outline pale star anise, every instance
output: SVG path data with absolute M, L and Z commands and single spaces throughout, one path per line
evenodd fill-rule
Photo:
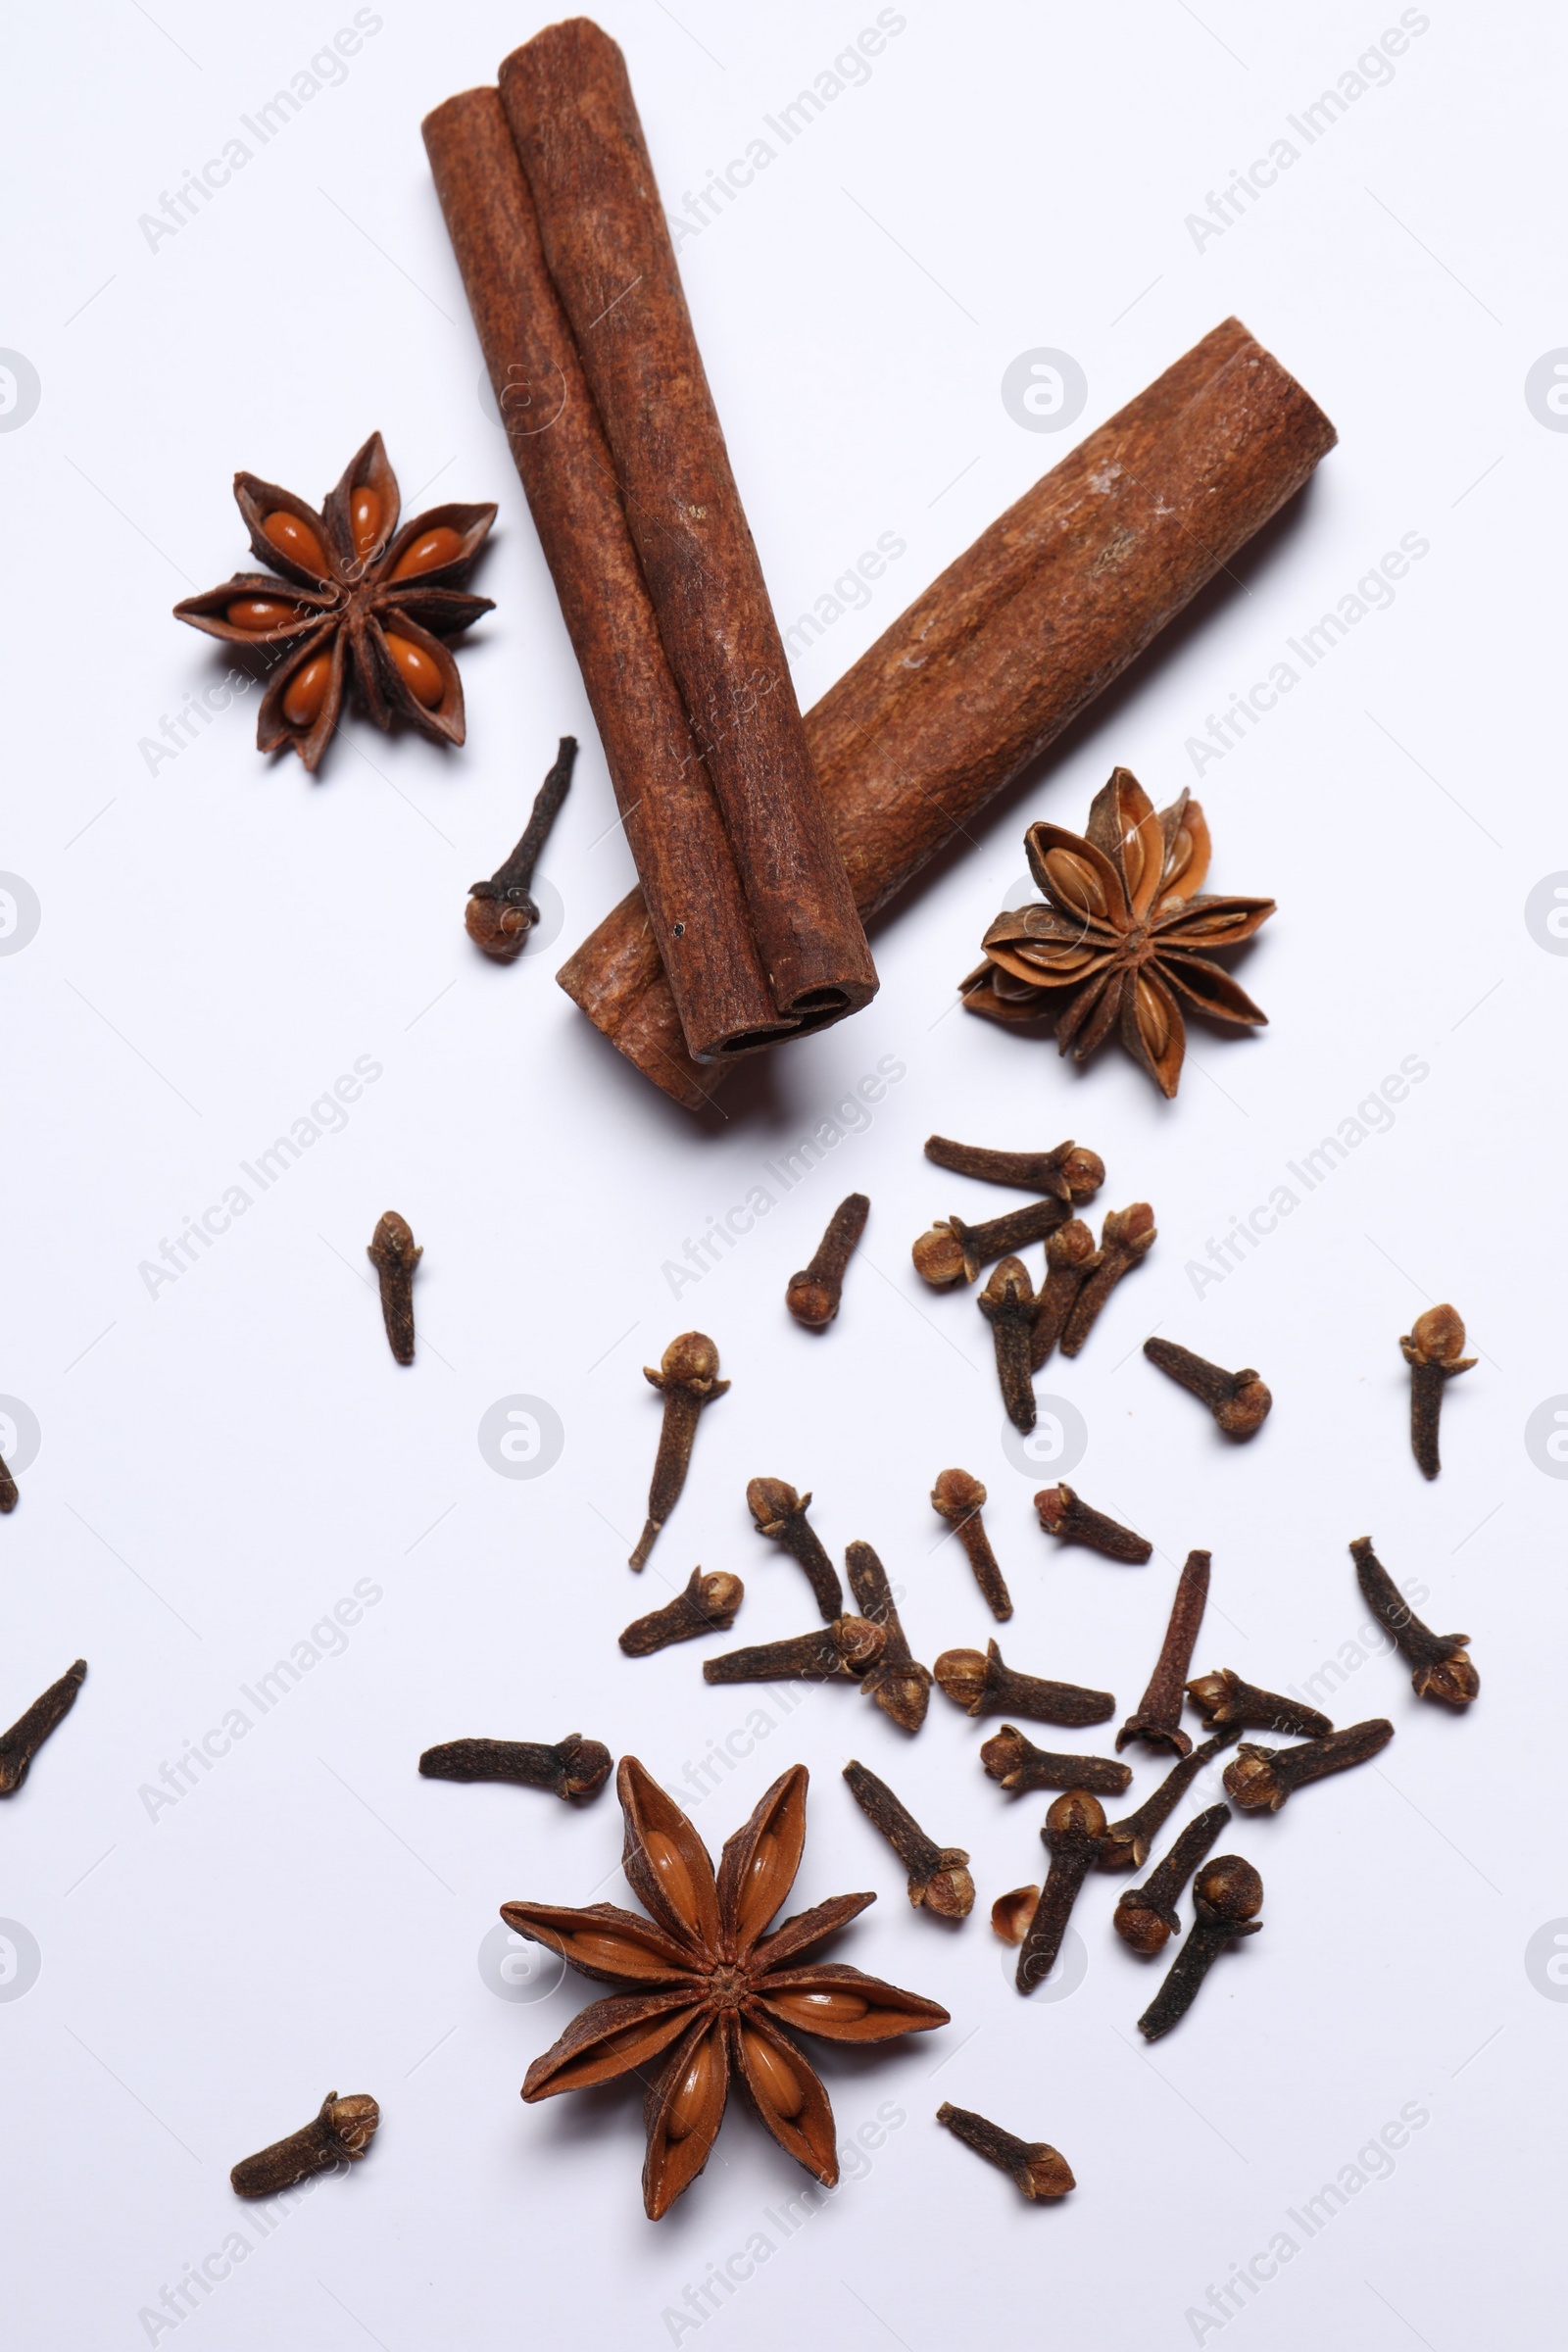
M 396 712 L 436 742 L 464 743 L 464 697 L 456 662 L 443 641 L 492 609 L 492 601 L 462 590 L 498 511 L 494 505 L 447 505 L 427 511 L 400 528 L 399 487 L 377 432 L 357 453 L 318 514 L 293 494 L 242 470 L 234 476 L 234 493 L 256 554 L 278 574 L 245 573 L 174 607 L 174 616 L 215 637 L 264 654 L 272 675 L 258 711 L 258 749 L 293 748 L 314 772 L 336 724 L 351 672 L 361 706 L 384 732 Z
M 779 1778 L 724 1847 L 716 1880 L 709 1854 L 686 1815 L 630 1755 L 619 1764 L 616 1787 L 625 1819 L 624 1872 L 653 1920 L 605 1903 L 577 1910 L 527 1901 L 503 1904 L 502 1916 L 516 1932 L 555 1950 L 586 1976 L 636 1989 L 591 2003 L 529 2070 L 520 2094 L 526 2102 L 597 2085 L 636 2070 L 646 2079 L 644 2198 L 649 2218 L 659 2220 L 705 2167 L 721 2124 L 734 2074 L 780 2146 L 824 2184 L 838 2180 L 833 2115 L 825 2087 L 786 2027 L 839 2042 L 871 2043 L 947 2024 L 947 2010 L 848 1966 L 799 1960 L 876 1899 L 870 1892 L 833 1897 L 764 1933 L 794 1885 L 805 1839 L 808 1772 L 797 1764 Z
M 1084 837 L 1049 823 L 1031 825 L 1024 839 L 1030 869 L 1047 901 L 998 915 L 981 942 L 988 959 L 960 984 L 968 1009 L 1007 1024 L 1054 1018 L 1059 1052 L 1084 1062 L 1116 1025 L 1122 1044 L 1167 1097 L 1176 1095 L 1186 1045 L 1182 1003 L 1209 1020 L 1237 1030 L 1266 1025 L 1266 1017 L 1211 955 L 1249 939 L 1275 909 L 1271 899 L 1199 895 L 1209 864 L 1210 841 L 1200 808 L 1184 793 L 1157 814 L 1131 771 L 1118 767 L 1093 802 Z

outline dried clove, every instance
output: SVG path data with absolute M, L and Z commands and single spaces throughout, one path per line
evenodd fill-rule
M 1230 1373 L 1171 1342 L 1152 1337 L 1144 1344 L 1144 1353 L 1149 1360 L 1206 1405 L 1222 1433 L 1238 1441 L 1253 1437 L 1272 1407 L 1272 1394 L 1253 1368 Z
M 933 1509 L 951 1523 L 963 1548 L 977 1584 L 996 1621 L 1004 1622 L 1013 1614 L 1010 1597 L 982 1520 L 981 1511 L 987 1499 L 987 1490 L 981 1482 L 963 1469 L 949 1469 L 940 1473 L 930 1496 Z
M 858 1680 L 880 1657 L 887 1638 L 883 1628 L 860 1617 L 848 1615 L 805 1635 L 744 1647 L 704 1661 L 704 1680 L 712 1685 L 790 1680 Z
M 664 1350 L 660 1372 L 644 1366 L 644 1378 L 663 1396 L 663 1419 L 650 1490 L 647 1522 L 628 1564 L 639 1572 L 645 1566 L 658 1535 L 682 1493 L 702 1407 L 725 1394 L 731 1384 L 717 1379 L 719 1355 L 713 1340 L 699 1332 L 679 1335 Z
M 1112 1923 L 1116 1932 L 1131 1948 L 1146 1956 L 1161 1950 L 1171 1935 L 1181 1934 L 1175 1903 L 1188 1881 L 1207 1854 L 1223 1827 L 1232 1819 L 1231 1808 L 1222 1802 L 1209 1807 L 1186 1826 L 1169 1851 L 1142 1886 L 1126 1889 L 1118 1900 Z
M 843 1278 L 850 1258 L 863 1232 L 870 1204 L 865 1194 L 848 1195 L 835 1211 L 808 1267 L 792 1276 L 787 1287 L 785 1302 L 792 1317 L 808 1328 L 819 1330 L 835 1319 L 839 1311 Z
M 968 1177 L 1012 1186 L 1076 1203 L 1091 1200 L 1104 1182 L 1104 1166 L 1100 1156 L 1069 1140 L 1044 1152 L 998 1151 L 966 1146 L 933 1134 L 924 1144 L 925 1156 L 939 1166 Z
M 1093 1793 L 1077 1788 L 1057 1797 L 1049 1810 L 1041 1836 L 1051 1859 L 1046 1882 L 1023 1939 L 1015 1979 L 1018 1991 L 1026 1995 L 1047 1979 L 1055 1963 L 1077 1894 L 1097 1858 L 1099 1841 L 1106 1827 L 1104 1811 Z
M 1222 1728 L 1169 1771 L 1162 1782 L 1134 1813 L 1108 1826 L 1097 1867 L 1107 1872 L 1143 1867 L 1153 1840 L 1187 1789 L 1211 1761 L 1239 1739 L 1239 1727 Z
M 993 1638 L 984 1655 L 973 1649 L 952 1649 L 937 1657 L 934 1676 L 948 1697 L 974 1718 L 1016 1711 L 1027 1719 L 1074 1727 L 1094 1725 L 1112 1715 L 1116 1703 L 1110 1693 L 1035 1677 L 1007 1668 Z
M 1157 2039 L 1172 2029 L 1186 2013 L 1214 1960 L 1229 1941 L 1259 1933 L 1262 1925 L 1255 1916 L 1263 1900 L 1263 1884 L 1255 1868 L 1239 1855 L 1221 1857 L 1206 1866 L 1194 1886 L 1195 1924 L 1151 2005 L 1137 2024 L 1147 2040 Z
M 974 1227 L 956 1216 L 937 1222 L 911 1246 L 911 1255 L 918 1274 L 932 1287 L 942 1289 L 975 1281 L 981 1267 L 1048 1236 L 1069 1219 L 1070 1205 L 1056 1199 L 1043 1199 Z
M 1161 1651 L 1140 1706 L 1122 1727 L 1115 1740 L 1118 1753 L 1135 1737 L 1153 1748 L 1167 1747 L 1180 1758 L 1190 1754 L 1192 1740 L 1179 1727 L 1185 1685 L 1207 1598 L 1211 1555 L 1205 1550 L 1191 1550 L 1180 1576 Z
M 1477 1359 L 1460 1355 L 1465 1344 L 1465 1325 L 1450 1303 L 1431 1307 L 1414 1320 L 1410 1334 L 1401 1337 L 1399 1346 L 1411 1370 L 1411 1443 L 1417 1463 L 1426 1479 L 1435 1479 L 1440 1473 L 1439 1425 L 1446 1381 L 1472 1368 Z
M 1244 1741 L 1235 1760 L 1224 1772 L 1225 1791 L 1245 1810 L 1279 1810 L 1298 1788 L 1311 1781 L 1366 1761 L 1382 1749 L 1394 1736 L 1394 1725 L 1385 1719 L 1373 1719 L 1290 1748 L 1277 1750 Z
M 1007 1256 L 997 1266 L 976 1303 L 992 1327 L 997 1371 L 1004 1407 L 1011 1422 L 1023 1435 L 1033 1430 L 1037 1416 L 1031 1367 L 1031 1354 L 1035 1301 L 1030 1276 L 1019 1257 Z
M 19 1499 L 19 1492 L 14 1477 L 4 1459 L 0 1456 L 0 1515 L 8 1514 L 16 1509 Z
M 871 1545 L 857 1541 L 847 1548 L 846 1566 L 853 1594 L 863 1617 L 885 1633 L 886 1639 L 879 1655 L 861 1677 L 863 1690 L 900 1728 L 913 1734 L 924 1724 L 933 1673 L 912 1659 L 883 1565 Z
M 770 1478 L 754 1478 L 747 1487 L 747 1501 L 759 1533 L 774 1542 L 800 1564 L 809 1580 L 823 1621 L 831 1624 L 844 1614 L 844 1597 L 839 1576 L 818 1537 L 805 1518 L 812 1497 L 809 1492 L 803 1496 L 784 1481 Z
M 1101 1261 L 1080 1288 L 1068 1316 L 1059 1346 L 1064 1356 L 1076 1357 L 1116 1284 L 1145 1257 L 1157 1237 L 1151 1205 L 1139 1201 L 1122 1210 L 1107 1212 L 1102 1223 L 1100 1250 Z
M 563 1799 L 588 1799 L 597 1795 L 609 1777 L 612 1761 L 610 1751 L 601 1742 L 572 1733 L 556 1744 L 464 1738 L 429 1748 L 420 1756 L 418 1768 L 422 1776 L 464 1783 L 500 1782 L 547 1789 Z
M 1041 1526 L 1049 1534 L 1063 1541 L 1081 1543 L 1114 1559 L 1131 1564 L 1143 1564 L 1152 1556 L 1152 1544 L 1106 1515 L 1086 1504 L 1068 1485 L 1060 1484 L 1038 1493 L 1034 1498 Z
M 662 1607 L 630 1623 L 619 1637 L 619 1648 L 629 1656 L 649 1656 L 668 1645 L 731 1627 L 745 1593 L 741 1579 L 721 1571 L 705 1575 L 700 1567 L 694 1569 L 685 1589 Z
M 1046 1278 L 1038 1295 L 1031 1348 L 1032 1370 L 1042 1369 L 1059 1342 L 1082 1287 L 1103 1262 L 1088 1224 L 1075 1216 L 1045 1239 Z
M 1122 1795 L 1133 1779 L 1130 1767 L 1110 1759 L 1043 1751 L 1013 1726 L 1007 1725 L 981 1745 L 980 1756 L 985 1774 L 1013 1794 L 1044 1788 L 1064 1789 L 1081 1788 L 1098 1795 Z
M 298 2132 L 233 2166 L 230 2177 L 233 2191 L 244 2198 L 271 2197 L 310 2177 L 335 2169 L 341 2162 L 363 2159 L 379 2125 L 380 2113 L 376 2100 L 368 2094 L 353 2094 L 340 2099 L 335 2090 L 328 2093 L 316 2117 Z
M 73 1708 L 87 1671 L 85 1659 L 77 1659 L 61 1678 L 51 1685 L 0 1738 L 0 1798 L 14 1794 L 24 1785 L 36 1752 Z
M 1231 1670 L 1218 1670 L 1187 1683 L 1187 1692 L 1210 1731 L 1222 1725 L 1240 1729 L 1258 1728 L 1296 1737 L 1311 1738 L 1326 1735 L 1335 1728 L 1325 1715 L 1296 1699 L 1254 1688 Z
M 575 738 L 560 738 L 558 757 L 537 794 L 525 830 L 508 858 L 490 878 L 471 885 L 464 921 L 469 936 L 485 955 L 497 962 L 510 963 L 522 955 L 530 930 L 540 921 L 539 909 L 531 895 L 532 872 L 570 785 L 578 747 Z
M 1009 2174 L 1024 2196 L 1032 2201 L 1057 2199 L 1069 2193 L 1077 2184 L 1067 2161 L 1049 2143 L 1027 2143 L 976 2113 L 944 2102 L 935 2119 L 983 2158 Z
M 854 1759 L 843 1770 L 853 1795 L 874 1827 L 885 1838 L 907 1872 L 907 1892 L 912 1907 L 925 1906 L 941 1917 L 955 1921 L 967 1916 L 973 1907 L 976 1892 L 967 1866 L 969 1856 L 963 1849 L 939 1847 L 922 1830 L 883 1781 Z
M 1413 1668 L 1411 1683 L 1417 1696 L 1435 1699 L 1457 1709 L 1467 1706 L 1479 1693 L 1479 1674 L 1467 1654 L 1467 1634 L 1435 1635 L 1417 1618 L 1373 1551 L 1370 1538 L 1353 1540 L 1349 1547 L 1354 1560 L 1361 1592 L 1376 1618 Z
M 379 1220 L 367 1252 L 376 1270 L 386 1335 L 395 1360 L 405 1367 L 415 1360 L 415 1331 L 413 1301 L 414 1273 L 422 1253 L 422 1246 L 416 1246 L 410 1225 L 398 1212 L 386 1211 Z

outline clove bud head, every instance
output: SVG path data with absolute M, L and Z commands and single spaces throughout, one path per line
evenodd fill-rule
M 659 1374 L 645 1367 L 645 1376 L 653 1386 L 662 1389 L 669 1386 L 688 1388 L 699 1394 L 705 1393 L 715 1381 L 720 1357 L 716 1345 L 709 1336 L 698 1332 L 688 1332 L 676 1337 L 663 1351 Z
M 1238 1384 L 1234 1395 L 1213 1406 L 1213 1417 L 1224 1434 L 1238 1439 L 1253 1436 L 1268 1414 L 1272 1404 L 1271 1391 L 1259 1376 L 1250 1370 L 1235 1376 Z
M 950 1288 L 968 1279 L 965 1253 L 961 1243 L 946 1222 L 938 1222 L 912 1245 L 911 1255 L 916 1270 L 928 1285 L 938 1288 Z
M 1054 1800 L 1048 1811 L 1042 1837 L 1049 1849 L 1054 1852 L 1059 1844 L 1070 1840 L 1097 1839 L 1105 1833 L 1106 1817 L 1099 1800 L 1089 1790 L 1068 1790 Z
M 1479 1693 L 1480 1683 L 1479 1672 L 1462 1648 L 1446 1659 L 1418 1666 L 1412 1674 L 1411 1683 L 1417 1696 L 1438 1700 L 1459 1709 L 1470 1704 Z
M 972 1713 L 978 1712 L 988 1690 L 989 1661 L 983 1653 L 972 1649 L 953 1649 L 938 1655 L 934 1665 L 935 1679 L 949 1698 Z
M 1400 1347 L 1409 1364 L 1436 1365 L 1449 1375 L 1471 1368 L 1476 1358 L 1460 1360 L 1466 1338 L 1464 1322 L 1451 1304 L 1444 1303 L 1428 1309 L 1415 1319 L 1409 1334 L 1401 1338 Z
M 1255 1867 L 1240 1856 L 1231 1855 L 1218 1858 L 1204 1867 L 1194 1882 L 1194 1905 L 1201 1924 L 1211 1927 L 1239 1926 L 1254 1918 L 1263 1903 L 1263 1884 Z
M 937 1869 L 921 1888 L 913 1879 L 909 1883 L 910 1902 L 916 1907 L 923 1906 L 945 1919 L 959 1920 L 968 1916 L 974 1905 L 975 1889 L 972 1877 L 967 1867 L 968 1855 L 960 1849 L 944 1849 Z
M 1144 1956 L 1152 1956 L 1163 1949 L 1171 1934 L 1180 1930 L 1174 1912 L 1148 1903 L 1141 1888 L 1133 1888 L 1124 1892 L 1118 1901 L 1113 1917 L 1114 1931 L 1130 1948 Z
M 836 1318 L 839 1310 L 841 1286 L 811 1274 L 808 1268 L 791 1277 L 786 1289 L 785 1299 L 787 1310 L 796 1321 L 810 1329 L 823 1329 Z
M 839 1618 L 831 1629 L 833 1640 L 843 1663 L 853 1674 L 862 1672 L 879 1658 L 886 1644 L 887 1635 L 885 1628 L 863 1617 L 850 1614 Z
M 490 959 L 511 964 L 523 953 L 529 935 L 538 919 L 538 907 L 525 892 L 517 903 L 497 895 L 489 895 L 489 885 L 468 899 L 465 913 L 465 925 L 470 939 Z
M 1076 1203 L 1093 1199 L 1104 1183 L 1105 1171 L 1103 1160 L 1097 1152 L 1076 1146 L 1061 1163 L 1061 1173 L 1070 1199 Z
M 330 2102 L 322 2119 L 329 2132 L 340 2141 L 349 2157 L 359 2157 L 365 2153 L 379 2125 L 380 2113 L 377 2101 L 368 2094 L 351 2094 Z
M 1022 1945 L 1039 1904 L 1042 1889 L 1036 1885 L 1027 1885 L 1009 1891 L 997 1898 L 993 1905 L 991 1914 L 993 1931 L 1002 1941 L 1013 1945 Z
M 941 1472 L 930 1494 L 931 1506 L 943 1517 L 956 1524 L 969 1517 L 987 1502 L 987 1490 L 981 1482 L 965 1470 L 955 1468 Z

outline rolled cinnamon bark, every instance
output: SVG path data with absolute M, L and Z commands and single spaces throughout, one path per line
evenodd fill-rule
M 425 119 L 422 128 L 432 172 L 508 437 L 575 650 L 638 871 L 637 941 L 661 971 L 660 1013 L 672 1037 L 675 1061 L 663 1082 L 675 1092 L 698 1057 L 736 1053 L 785 1035 L 758 951 L 724 823 L 669 665 L 615 483 L 612 460 L 542 251 L 532 201 L 497 91 L 482 87 L 452 98 Z M 660 1067 L 661 1043 L 649 1037 L 643 1066 Z
M 1338 437 L 1331 422 L 1273 357 L 1234 318 L 1223 322 L 1039 481 L 926 590 L 807 715 L 805 733 L 860 912 L 872 914 L 1100 694 L 1304 482 Z M 635 892 L 614 908 L 557 975 L 562 986 L 621 1052 L 676 1101 L 700 1108 L 723 1081 L 721 1069 L 700 1069 L 679 1052 L 679 1032 Z
M 621 50 L 596 24 L 576 17 L 549 26 L 510 55 L 500 69 L 501 97 L 533 197 L 546 263 L 569 323 L 612 456 L 625 513 L 669 662 L 716 793 L 773 999 L 781 1013 L 815 1027 L 861 1007 L 877 990 L 875 969 L 813 772 L 789 669 L 692 325 Z

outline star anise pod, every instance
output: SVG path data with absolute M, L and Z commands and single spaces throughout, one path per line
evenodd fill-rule
M 174 607 L 174 616 L 211 635 L 264 654 L 273 673 L 259 710 L 257 743 L 264 753 L 291 746 L 314 772 L 337 722 L 351 670 L 359 703 L 385 732 L 395 711 L 434 740 L 461 745 L 465 738 L 464 700 L 457 664 L 443 641 L 492 609 L 492 601 L 461 590 L 498 512 L 494 505 L 440 505 L 401 526 L 398 483 L 376 433 L 361 448 L 318 513 L 293 494 L 242 470 L 234 476 L 234 493 L 256 555 L 274 568 L 272 573 L 247 572 Z
M 787 2027 L 839 2042 L 871 2043 L 948 2024 L 944 2008 L 847 1966 L 800 1959 L 876 1899 L 870 1892 L 833 1897 L 764 1933 L 794 1883 L 804 1846 L 808 1771 L 797 1764 L 779 1778 L 724 1848 L 716 1880 L 708 1852 L 686 1816 L 634 1757 L 619 1764 L 616 1786 L 626 1824 L 622 1868 L 653 1920 L 606 1903 L 572 1909 L 532 1902 L 506 1903 L 501 1915 L 516 1932 L 559 1952 L 584 1975 L 634 1989 L 591 2003 L 529 2070 L 520 2094 L 528 2102 L 604 2083 L 635 2070 L 646 2078 L 644 2198 L 649 2218 L 659 2220 L 705 2167 L 721 2124 L 734 2074 L 780 2146 L 826 2185 L 838 2180 L 833 2117 L 826 2089 Z
M 1271 899 L 1199 895 L 1211 856 L 1202 810 L 1185 793 L 1158 814 L 1131 772 L 1118 766 L 1093 803 L 1084 837 L 1046 822 L 1032 825 L 1024 838 L 1030 868 L 1047 901 L 998 915 L 983 938 L 987 960 L 960 984 L 968 1009 L 1008 1024 L 1054 1017 L 1059 1052 L 1083 1063 L 1116 1025 L 1125 1048 L 1168 1098 L 1176 1095 L 1186 1043 L 1182 1003 L 1212 1021 L 1237 1030 L 1266 1025 L 1266 1017 L 1211 955 L 1249 939 L 1275 909 Z

